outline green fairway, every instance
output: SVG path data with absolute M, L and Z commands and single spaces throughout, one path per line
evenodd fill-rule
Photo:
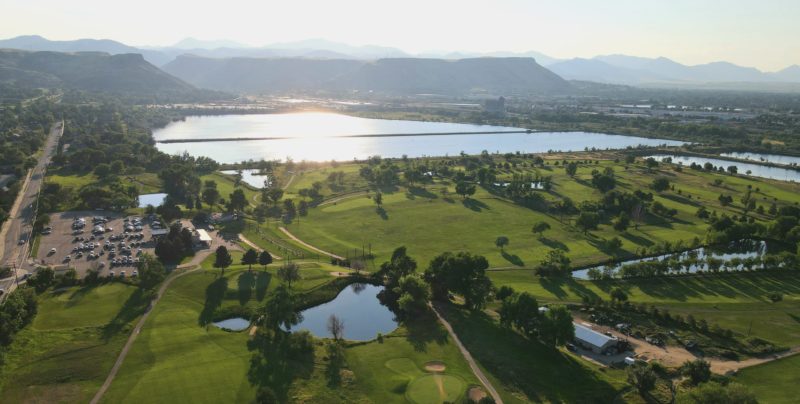
M 745 385 L 751 389 L 755 394 L 760 403 L 767 404 L 785 404 L 796 403 L 798 400 L 797 394 L 798 382 L 800 382 L 800 355 L 793 356 L 742 370 L 737 374 L 734 380 Z
M 455 402 L 464 395 L 466 388 L 464 381 L 453 375 L 429 374 L 416 379 L 410 383 L 407 394 L 407 398 L 412 402 L 418 404 L 438 404 L 444 402 Z
M 453 306 L 441 306 L 440 311 L 451 324 L 461 340 L 498 389 L 506 402 L 612 402 L 621 392 L 626 383 L 624 371 L 600 367 L 568 353 L 544 346 L 537 341 L 527 339 L 507 328 L 503 327 L 483 313 L 469 313 Z
M 119 283 L 93 287 L 72 287 L 55 292 L 47 291 L 39 298 L 39 311 L 32 325 L 24 329 L 17 335 L 6 356 L 0 387 L 0 402 L 25 402 L 35 399 L 50 402 L 88 402 L 104 381 L 127 337 L 133 323 L 144 310 L 147 302 L 137 288 Z
M 611 254 L 601 248 L 601 241 L 617 236 L 623 242 L 617 256 L 632 256 L 638 249 L 682 241 L 686 246 L 696 239 L 704 241 L 708 224 L 694 216 L 700 206 L 706 206 L 709 211 L 740 215 L 743 209 L 735 203 L 729 206 L 721 206 L 716 198 L 722 193 L 740 195 L 750 186 L 757 203 L 765 209 L 775 200 L 779 205 L 800 201 L 800 185 L 783 182 L 733 176 L 685 169 L 678 173 L 665 164 L 651 172 L 640 166 L 627 167 L 606 159 L 598 164 L 580 164 L 574 179 L 567 176 L 562 168 L 551 165 L 535 169 L 500 169 L 498 179 L 510 179 L 512 174 L 536 173 L 552 177 L 553 189 L 541 192 L 545 200 L 555 201 L 568 196 L 577 204 L 583 201 L 596 201 L 602 198 L 602 193 L 591 185 L 591 170 L 613 169 L 617 179 L 617 191 L 648 190 L 654 176 L 665 176 L 673 183 L 675 189 L 653 195 L 655 200 L 678 213 L 671 219 L 650 215 L 639 226 L 631 226 L 626 232 L 617 232 L 607 223 L 602 223 L 598 229 L 585 233 L 569 219 L 563 222 L 555 215 L 529 209 L 492 194 L 480 187 L 472 198 L 464 199 L 455 194 L 454 184 L 446 180 L 438 180 L 421 188 L 396 188 L 383 191 L 382 212 L 368 195 L 357 195 L 311 209 L 308 216 L 289 225 L 288 229 L 299 238 L 324 250 L 345 256 L 370 248 L 377 263 L 384 261 L 395 247 L 404 244 L 423 266 L 434 256 L 444 251 L 465 250 L 486 256 L 492 267 L 535 267 L 551 248 L 564 249 L 575 267 L 613 259 Z M 531 231 L 532 225 L 540 221 L 546 221 L 551 227 L 541 239 Z M 507 236 L 511 243 L 502 250 L 493 245 L 498 236 Z M 768 216 L 753 214 L 757 220 L 768 220 Z M 304 173 L 304 177 L 315 175 L 313 171 Z
M 667 309 L 674 314 L 689 315 L 737 332 L 743 335 L 754 335 L 785 346 L 800 345 L 800 328 L 797 321 L 800 316 L 800 280 L 792 273 L 779 274 L 763 273 L 738 273 L 719 276 L 696 276 L 604 281 L 584 281 L 572 279 L 552 279 L 538 278 L 530 271 L 490 271 L 490 276 L 496 285 L 508 285 L 519 291 L 530 292 L 541 301 L 548 302 L 580 303 L 583 297 L 598 297 L 610 301 L 610 291 L 615 287 L 620 287 L 626 291 L 630 302 L 652 304 Z M 772 302 L 768 295 L 775 292 L 783 294 L 783 301 Z

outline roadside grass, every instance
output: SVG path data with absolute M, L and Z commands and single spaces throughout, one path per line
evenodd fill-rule
M 600 367 L 577 357 L 568 352 L 547 347 L 536 341 L 529 340 L 511 330 L 500 326 L 498 322 L 484 313 L 472 313 L 452 305 L 439 305 L 440 312 L 452 325 L 459 338 L 479 364 L 490 376 L 506 402 L 613 402 L 623 391 L 626 385 L 626 376 L 624 371 Z
M 740 370 L 733 380 L 739 383 L 746 385 L 756 396 L 760 403 L 769 404 L 788 404 L 797 402 L 797 391 L 798 375 L 800 375 L 800 354 L 748 368 Z
M 137 288 L 118 283 L 91 287 L 71 287 L 58 292 L 46 291 L 39 299 L 39 311 L 33 323 L 18 334 L 7 352 L 0 386 L 0 402 L 7 402 L 88 402 L 103 383 L 127 337 L 133 323 L 143 311 L 147 301 Z

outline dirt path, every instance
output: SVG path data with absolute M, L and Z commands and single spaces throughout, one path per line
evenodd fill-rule
M 497 404 L 503 404 L 503 401 L 496 389 L 494 387 L 478 366 L 470 353 L 458 338 L 452 327 L 438 312 L 431 304 L 431 308 L 440 322 L 447 331 L 470 366 L 475 376 L 480 380 L 484 387 Z
M 292 173 L 292 175 L 286 183 L 282 188 L 285 191 L 290 186 L 293 181 L 295 177 L 295 173 Z
M 259 252 L 263 251 L 263 249 L 248 239 L 242 234 L 240 233 L 238 236 L 240 240 L 240 241 Z M 279 260 L 283 257 L 281 257 L 271 252 L 269 254 L 272 256 L 273 260 Z
M 741 369 L 762 364 L 768 362 L 794 355 L 800 353 L 800 346 L 796 346 L 786 351 L 757 358 L 750 358 L 739 361 L 705 357 L 700 357 L 680 346 L 657 346 L 640 339 L 624 335 L 609 327 L 595 326 L 593 328 L 602 332 L 610 332 L 617 337 L 621 339 L 627 339 L 631 344 L 637 357 L 657 360 L 663 364 L 670 367 L 678 367 L 687 361 L 691 361 L 701 358 L 709 363 L 713 372 L 719 374 L 724 374 L 737 371 Z
M 367 194 L 365 193 L 367 192 L 360 192 L 356 193 L 353 193 L 345 195 L 324 201 L 317 206 L 324 206 L 326 205 L 338 203 L 340 201 L 357 197 L 362 197 Z
M 340 260 L 344 260 L 344 258 L 335 254 L 322 250 L 301 240 L 296 237 L 285 228 L 281 226 L 279 229 L 291 239 L 296 242 L 312 250 L 320 253 Z
M 138 336 L 142 328 L 153 309 L 159 301 L 170 284 L 176 279 L 202 268 L 199 266 L 194 266 L 193 268 L 169 277 L 165 280 L 159 288 L 156 296 L 150 304 L 132 331 L 104 383 L 90 402 L 92 404 L 98 404 L 113 381 L 133 344 Z M 177 267 L 181 268 L 182 266 Z

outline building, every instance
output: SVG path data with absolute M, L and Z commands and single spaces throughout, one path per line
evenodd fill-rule
M 575 332 L 575 342 L 582 347 L 596 353 L 600 354 L 605 353 L 617 347 L 618 341 L 615 337 L 605 335 L 581 324 L 574 324 Z
M 500 116 L 504 116 L 506 112 L 505 98 L 501 96 L 497 99 L 488 99 L 483 102 L 483 110 L 488 113 L 493 115 Z
M 154 239 L 157 239 L 165 236 L 169 233 L 169 229 L 154 229 L 156 228 L 152 229 L 151 234 Z
M 197 229 L 196 232 L 196 241 L 200 244 L 204 245 L 206 248 L 210 247 L 212 243 L 212 239 L 211 237 L 206 230 L 202 229 Z

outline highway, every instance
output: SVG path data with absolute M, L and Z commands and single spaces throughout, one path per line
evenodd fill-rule
M 48 164 L 57 149 L 58 141 L 64 130 L 64 122 L 62 121 L 53 125 L 35 167 L 29 171 L 15 202 L 9 213 L 9 219 L 4 223 L 0 232 L 0 262 L 5 266 L 9 266 L 17 270 L 15 275 L 0 282 L 0 288 L 4 289 L 6 295 L 16 287 L 15 279 L 23 277 L 33 267 L 27 258 L 32 242 L 32 222 L 35 217 L 37 208 L 38 194 L 41 188 Z M 21 239 L 25 240 L 24 244 L 20 244 Z

